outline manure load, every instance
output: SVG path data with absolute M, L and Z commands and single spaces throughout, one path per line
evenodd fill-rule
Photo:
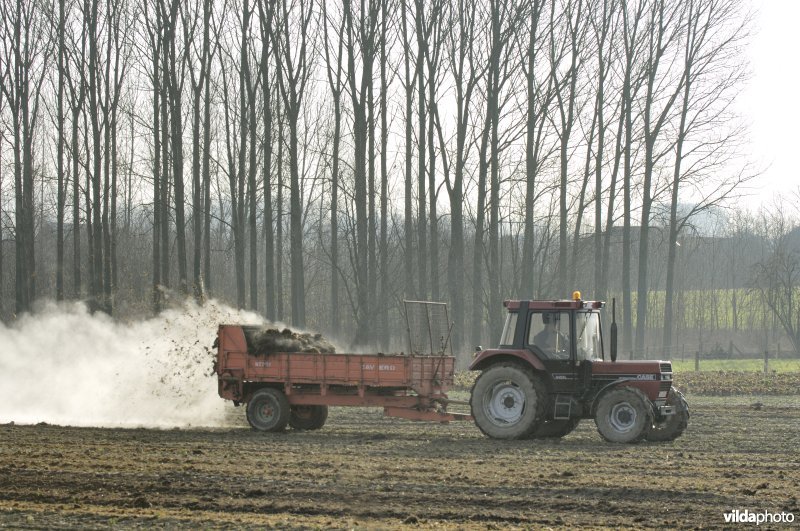
M 297 352 L 331 354 L 336 352 L 335 346 L 320 334 L 302 333 L 294 332 L 288 328 L 281 330 L 265 327 L 260 328 L 252 327 L 243 327 L 249 352 L 256 355 L 265 355 L 280 352 Z

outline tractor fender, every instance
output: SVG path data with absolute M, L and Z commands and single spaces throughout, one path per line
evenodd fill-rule
M 482 370 L 495 363 L 502 361 L 513 361 L 527 365 L 538 371 L 547 372 L 541 361 L 529 350 L 517 349 L 491 349 L 480 352 L 472 362 L 469 367 L 470 371 Z
M 624 384 L 629 384 L 632 380 L 629 378 L 621 378 L 616 380 L 612 381 L 601 388 L 588 400 L 589 404 L 588 409 L 592 417 L 595 415 L 596 408 L 600 398 L 609 391 Z M 639 390 L 637 386 L 632 386 L 634 389 Z

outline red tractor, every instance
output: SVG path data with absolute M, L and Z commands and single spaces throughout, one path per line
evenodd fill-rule
M 508 313 L 499 346 L 494 349 L 478 350 L 469 370 L 482 370 L 473 387 L 470 402 L 472 415 L 478 428 L 489 437 L 503 439 L 544 438 L 562 437 L 572 431 L 582 419 L 594 418 L 599 433 L 609 442 L 630 443 L 641 441 L 670 441 L 681 435 L 688 425 L 689 411 L 683 395 L 672 386 L 672 364 L 667 361 L 616 361 L 616 323 L 612 322 L 610 338 L 610 362 L 605 359 L 600 313 L 603 302 L 581 300 L 580 292 L 574 292 L 572 300 L 509 300 L 504 303 Z

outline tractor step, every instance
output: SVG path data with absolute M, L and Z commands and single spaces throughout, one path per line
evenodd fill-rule
M 554 403 L 554 409 L 553 418 L 556 420 L 563 420 L 571 418 L 571 409 L 573 402 L 572 396 L 566 395 L 556 395 Z

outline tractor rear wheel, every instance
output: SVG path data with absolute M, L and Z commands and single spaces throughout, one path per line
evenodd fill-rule
M 289 420 L 289 415 L 290 409 L 288 401 L 284 393 L 279 390 L 271 388 L 262 388 L 255 392 L 248 403 L 246 409 L 247 419 L 252 428 L 261 431 L 272 432 L 283 431 L 286 427 Z
M 291 406 L 289 417 L 289 424 L 293 429 L 300 430 L 317 430 L 323 427 L 326 421 L 328 414 L 328 407 L 324 405 L 315 405 L 301 406 Z
M 470 401 L 471 412 L 477 426 L 487 436 L 498 439 L 521 439 L 526 437 L 537 428 L 543 415 L 546 401 L 546 393 L 543 384 L 533 371 L 514 363 L 499 363 L 484 370 L 473 385 Z
M 631 387 L 619 387 L 609 391 L 600 398 L 595 414 L 595 421 L 598 431 L 604 439 L 610 442 L 623 443 L 633 443 L 642 440 L 647 434 L 653 423 L 653 412 L 648 400 L 639 389 Z
M 689 415 L 689 411 L 688 404 L 681 392 L 672 387 L 667 398 L 666 405 L 670 405 L 675 407 L 675 414 L 667 416 L 662 419 L 657 419 L 646 437 L 647 441 L 657 442 L 672 441 L 681 435 L 688 425 Z
M 560 438 L 565 436 L 574 430 L 578 425 L 581 419 L 577 418 L 571 418 L 567 419 L 548 420 L 541 423 L 536 430 L 532 433 L 531 438 Z

